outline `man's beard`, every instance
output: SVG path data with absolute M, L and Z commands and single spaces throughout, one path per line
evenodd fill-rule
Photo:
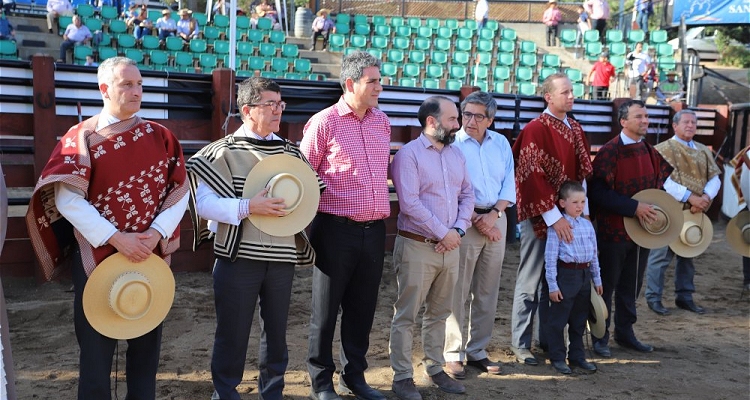
M 436 129 L 433 137 L 439 142 L 445 145 L 449 145 L 455 141 L 455 133 L 459 130 L 457 129 L 449 130 L 440 124 Z

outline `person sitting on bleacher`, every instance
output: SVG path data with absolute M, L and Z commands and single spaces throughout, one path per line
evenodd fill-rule
M 138 41 L 144 36 L 151 35 L 151 30 L 153 26 L 152 22 L 148 19 L 148 15 L 147 6 L 143 4 L 140 9 L 138 13 L 127 21 L 127 25 L 133 27 L 134 36 Z
M 61 16 L 72 16 L 74 9 L 70 1 L 68 0 L 48 0 L 46 10 L 47 8 L 47 18 L 48 32 L 53 34 L 53 25 L 55 25 L 55 21 Z
M 60 57 L 58 62 L 66 62 L 67 56 L 67 51 L 78 45 L 84 45 L 89 43 L 92 38 L 92 32 L 83 24 L 80 16 L 74 14 L 72 23 L 68 25 L 63 36 L 63 41 L 60 47 Z
M 669 71 L 667 74 L 667 80 L 660 82 L 656 90 L 656 97 L 659 102 L 663 104 L 668 104 L 675 101 L 679 101 L 683 94 L 682 84 L 676 79 L 676 71 Z
M 158 36 L 160 40 L 165 40 L 167 37 L 176 35 L 177 27 L 176 21 L 171 18 L 171 9 L 165 9 L 161 11 L 163 16 L 156 21 L 155 26 L 158 30 Z
M 10 15 L 11 10 L 15 10 L 16 6 L 15 0 L 3 0 L 2 3 L 3 11 L 6 16 Z
M 6 40 L 15 41 L 14 33 L 15 32 L 12 25 L 4 13 L 0 17 L 0 40 Z
M 192 12 L 188 9 L 182 9 L 179 11 L 180 19 L 176 24 L 177 26 L 177 36 L 181 37 L 185 42 L 189 42 L 192 39 L 198 37 L 200 32 L 198 23 L 196 19 L 192 17 Z

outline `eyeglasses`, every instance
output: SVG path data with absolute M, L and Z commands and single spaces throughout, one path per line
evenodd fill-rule
M 481 122 L 485 120 L 486 116 L 487 115 L 481 114 L 476 114 L 468 112 L 463 112 L 462 115 L 464 122 L 466 122 L 470 121 L 472 117 L 474 118 L 476 122 Z
M 252 104 L 247 104 L 248 106 L 253 107 L 269 107 L 273 110 L 271 111 L 276 111 L 279 109 L 282 111 L 284 111 L 287 104 L 288 103 L 286 103 L 282 101 L 274 102 L 276 101 L 268 101 L 264 103 Z

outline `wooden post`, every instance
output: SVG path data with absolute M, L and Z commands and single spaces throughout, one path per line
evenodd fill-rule
M 34 148 L 34 181 L 38 179 L 52 152 L 57 143 L 57 125 L 54 77 L 54 58 L 48 55 L 37 54 L 32 57 L 33 85 L 33 126 Z
M 212 142 L 221 138 L 233 132 L 239 127 L 232 122 L 234 118 L 230 118 L 230 122 L 227 127 L 227 131 L 222 130 L 222 126 L 226 120 L 228 114 L 235 112 L 235 105 L 236 99 L 235 90 L 234 71 L 227 68 L 217 68 L 212 73 L 212 89 L 213 93 L 212 104 L 211 133 L 210 139 Z

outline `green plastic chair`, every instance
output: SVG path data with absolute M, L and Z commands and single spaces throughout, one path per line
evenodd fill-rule
M 409 38 L 396 36 L 392 40 L 392 48 L 400 50 L 408 50 L 411 44 L 411 40 Z
M 571 81 L 571 82 L 575 83 L 578 82 L 582 82 L 583 78 L 583 76 L 582 71 L 574 68 L 566 68 L 565 73 Z
M 335 25 L 335 29 L 336 33 L 347 35 L 350 33 L 350 27 L 348 23 L 346 24 L 338 23 Z
M 461 51 L 455 51 L 452 60 L 452 64 L 458 64 L 462 66 L 469 64 L 470 57 L 470 53 L 469 52 Z
M 277 47 L 274 44 L 270 43 L 260 43 L 259 48 L 259 55 L 263 57 L 275 57 L 277 51 Z M 192 45 L 192 40 L 191 43 Z
M 451 29 L 452 32 L 456 32 L 459 27 L 459 23 L 457 19 L 451 18 L 444 20 L 444 26 L 450 29 Z
M 474 31 L 470 29 L 465 27 L 458 28 L 456 36 L 460 39 L 465 39 L 469 40 L 473 39 L 474 35 Z
M 202 39 L 192 39 L 189 43 L 189 48 L 190 52 L 195 53 L 205 53 L 207 50 L 207 44 L 206 40 Z
M 98 50 L 98 58 L 100 62 L 105 60 L 109 58 L 115 57 L 119 54 L 118 53 L 116 49 L 111 47 L 99 47 Z
M 448 51 L 451 49 L 451 45 L 452 43 L 450 39 L 448 39 L 437 37 L 439 38 L 435 38 L 433 43 L 434 45 L 434 49 L 440 51 Z
M 58 17 L 58 23 L 59 33 L 62 35 L 66 29 L 68 25 L 72 24 L 72 16 L 66 16 L 62 15 Z
M 623 37 L 624 39 L 623 32 L 620 30 L 615 29 L 611 29 L 606 31 L 605 35 L 606 41 L 609 44 L 615 43 L 619 43 L 623 42 Z
M 229 54 L 230 46 L 229 41 L 222 40 L 218 40 L 214 42 L 214 47 L 213 52 L 220 55 Z
M 571 48 L 577 46 L 577 31 L 573 29 L 562 29 L 560 32 L 560 37 L 561 45 L 566 48 Z
M 522 82 L 518 84 L 518 93 L 519 95 L 530 96 L 535 96 L 536 94 L 536 86 L 534 83 L 528 82 Z
M 18 50 L 16 42 L 7 40 L 2 40 L 0 43 L 0 58 L 5 59 L 18 59 Z
M 423 64 L 426 62 L 426 55 L 424 51 L 418 50 L 412 50 L 407 54 L 409 54 L 408 58 L 410 63 Z
M 473 82 L 475 78 L 477 78 L 481 80 L 485 80 L 488 78 L 489 74 L 489 68 L 485 65 L 475 65 L 471 67 L 470 68 L 471 75 L 471 79 Z
M 448 53 L 444 51 L 440 51 L 436 50 L 431 52 L 430 58 L 430 62 L 435 64 L 446 65 L 448 62 Z
M 101 38 L 101 40 L 98 45 L 99 47 L 104 46 L 111 46 L 112 37 L 110 34 L 106 33 L 102 33 Z
M 521 53 L 531 53 L 536 54 L 537 52 L 537 46 L 535 42 L 531 41 L 521 41 L 519 44 L 519 49 Z
M 147 13 L 147 17 L 151 22 L 155 22 L 157 20 L 162 17 L 161 10 L 159 9 L 148 9 Z
M 536 67 L 537 63 L 537 55 L 532 53 L 523 53 L 519 55 L 519 65 L 524 66 L 532 67 Z
M 444 69 L 443 65 L 437 64 L 428 64 L 425 69 L 425 75 L 427 78 L 440 79 L 443 77 L 444 73 Z
M 545 54 L 542 59 L 542 63 L 543 67 L 547 67 L 558 68 L 560 67 L 561 63 L 559 55 L 553 54 Z
M 471 39 L 462 39 L 460 38 L 455 40 L 455 50 L 459 51 L 470 52 L 471 52 L 472 48 L 472 43 Z
M 236 28 L 238 31 L 243 31 L 243 32 L 249 29 L 250 27 L 250 19 L 248 16 L 244 15 L 238 15 L 236 18 Z
M 656 45 L 660 44 L 661 43 L 666 43 L 668 39 L 668 34 L 666 30 L 655 30 L 650 32 L 649 39 L 651 44 Z
M 473 31 L 476 31 L 478 26 L 476 20 L 472 19 L 467 19 L 465 20 L 464 21 L 464 27 L 469 29 Z
M 207 16 L 205 13 L 201 12 L 193 12 L 192 16 L 195 18 L 201 28 L 205 27 L 207 24 Z
M 279 46 L 282 44 L 286 43 L 286 36 L 284 32 L 285 31 L 278 30 L 274 30 L 269 33 L 269 42 L 275 44 Z
M 502 40 L 516 41 L 517 39 L 517 33 L 514 29 L 510 28 L 503 28 L 500 32 L 500 36 Z
M 645 32 L 642 30 L 631 30 L 628 34 L 628 44 L 630 45 L 634 45 L 639 42 L 644 42 L 645 38 Z
M 254 48 L 253 43 L 249 42 L 237 42 L 237 48 L 236 48 L 238 56 L 246 56 L 250 55 L 254 53 Z M 283 46 L 282 48 L 282 53 L 283 51 Z
M 574 97 L 578 98 L 582 98 L 584 96 L 585 92 L 585 85 L 582 83 L 578 82 L 572 84 Z
M 272 58 L 271 61 L 271 70 L 278 74 L 280 73 L 282 74 L 288 71 L 289 69 L 289 63 L 286 59 L 282 58 Z
M 103 21 L 97 18 L 91 17 L 86 17 L 88 18 L 83 18 L 83 24 L 87 26 L 91 32 L 102 31 L 103 29 Z
M 656 44 L 656 53 L 657 57 L 661 58 L 662 57 L 672 57 L 674 54 L 674 49 L 671 44 L 667 43 L 658 43 L 660 44 Z
M 467 74 L 466 67 L 462 65 L 451 65 L 449 69 L 449 75 L 450 79 L 458 79 L 462 81 L 464 80 Z
M 396 77 L 396 76 L 398 72 L 398 66 L 396 63 L 388 62 L 384 62 L 381 66 L 381 74 L 386 77 L 392 78 Z
M 440 89 L 440 80 L 438 79 L 430 78 L 426 78 L 422 80 L 422 84 L 425 89 Z
M 312 72 L 312 64 L 310 60 L 308 59 L 297 59 L 295 60 L 294 61 L 294 71 L 299 73 L 308 74 Z
M 134 36 L 128 34 L 122 33 L 124 34 L 119 34 L 117 37 L 117 41 L 118 47 L 127 48 L 134 48 L 136 45 L 136 40 Z
M 496 66 L 493 71 L 493 81 L 509 81 L 510 79 L 510 68 L 506 66 Z
M 500 40 L 498 43 L 498 51 L 502 53 L 509 53 L 513 54 L 515 51 L 515 42 L 507 40 Z
M 254 72 L 253 71 L 243 70 L 239 70 L 235 72 L 237 77 L 249 78 L 254 76 Z
M 277 73 L 273 71 L 261 71 L 260 76 L 265 78 L 272 79 L 278 79 L 279 77 Z
M 674 57 L 669 56 L 667 57 L 662 57 L 658 58 L 657 62 L 658 68 L 659 69 L 663 71 L 674 71 L 676 68 L 676 63 Z
M 127 33 L 128 29 L 127 24 L 122 20 L 115 19 L 110 21 L 108 28 L 109 33 L 116 35 L 116 34 Z
M 418 37 L 413 40 L 413 49 L 416 50 L 425 51 L 429 51 L 432 45 L 432 41 L 430 39 L 421 37 Z
M 488 20 L 485 25 L 484 28 L 492 30 L 493 32 L 497 32 L 499 28 L 500 25 L 498 21 L 496 20 Z
M 377 48 L 371 48 L 373 47 L 365 49 L 367 52 L 377 59 L 380 60 L 383 58 L 383 49 Z
M 484 66 L 488 66 L 492 63 L 493 59 L 493 57 L 492 53 L 488 52 L 476 52 L 475 55 L 475 63 L 477 63 Z
M 515 58 L 513 54 L 514 53 L 506 53 L 502 52 L 497 54 L 497 60 L 496 62 L 498 65 L 511 66 L 515 64 Z
M 478 39 L 476 47 L 477 51 L 482 52 L 492 52 L 494 48 L 494 43 L 492 40 L 480 39 Z
M 248 70 L 253 71 L 261 71 L 265 70 L 266 61 L 263 57 L 249 56 L 247 62 L 247 66 Z
M 585 44 L 595 42 L 599 42 L 600 40 L 599 31 L 594 29 L 591 29 L 584 32 L 583 37 L 583 43 Z
M 416 82 L 417 82 L 415 78 L 403 77 L 399 79 L 399 86 L 408 87 L 416 87 Z
M 386 37 L 390 37 L 392 31 L 391 26 L 387 25 L 375 25 L 374 28 L 374 35 Z
M 422 26 L 422 22 L 421 18 L 411 17 L 409 18 L 408 18 L 406 22 L 408 22 L 405 24 L 409 26 L 413 29 L 417 29 L 418 27 Z
M 472 85 L 477 87 L 482 91 L 487 92 L 488 90 L 488 84 L 486 81 L 482 80 L 478 80 L 476 81 L 472 81 Z
M 207 74 L 211 73 L 217 66 L 217 56 L 214 54 L 204 53 L 200 54 L 199 63 L 202 73 Z
M 327 77 L 325 75 L 317 73 L 312 73 L 308 75 L 308 80 L 315 81 L 326 81 L 327 79 Z
M 352 54 L 360 49 L 352 47 L 347 47 L 344 52 L 344 56 L 348 56 L 348 55 Z
M 148 35 L 143 37 L 141 43 L 141 47 L 146 50 L 150 50 L 159 49 L 161 45 L 159 38 L 155 36 Z
M 297 72 L 288 72 L 284 74 L 284 79 L 295 80 L 302 80 L 306 78 L 306 77 L 307 76 Z
M 350 38 L 350 43 L 349 41 L 350 46 L 355 48 L 364 50 L 367 46 L 367 37 L 363 35 L 353 34 Z
M 394 27 L 394 33 L 395 37 L 410 38 L 412 33 L 412 28 L 409 26 L 403 25 L 405 26 L 398 26 Z
M 350 24 L 351 20 L 351 15 L 349 14 L 344 13 L 340 13 L 335 16 L 335 21 L 338 25 L 339 23 L 343 24 Z
M 420 75 L 421 69 L 421 65 L 419 64 L 411 63 L 407 63 L 403 65 L 402 70 L 402 76 L 407 77 L 414 78 L 418 78 Z
M 342 52 L 345 46 L 346 42 L 346 36 L 342 34 L 337 33 L 333 33 L 329 35 L 329 50 L 332 52 Z
M 94 16 L 95 11 L 94 7 L 88 4 L 79 4 L 76 8 L 75 13 L 83 18 L 86 18 Z
M 461 79 L 447 79 L 445 85 L 447 90 L 457 91 L 460 90 L 463 84 L 463 80 Z
M 192 54 L 183 51 L 179 51 L 174 54 L 174 62 L 176 67 L 182 72 L 195 72 L 194 67 L 194 62 Z M 188 70 L 192 69 L 192 71 Z
M 85 63 L 87 56 L 93 56 L 93 51 L 92 47 L 85 45 L 74 46 L 73 56 L 73 60 L 74 64 L 78 64 L 81 65 Z M 142 62 L 142 56 L 141 59 Z
M 392 16 L 390 20 L 390 25 L 395 28 L 399 26 L 404 26 L 405 24 L 403 17 Z
M 358 35 L 369 36 L 371 31 L 370 26 L 369 24 L 356 24 L 354 28 L 354 33 Z
M 506 82 L 504 81 L 494 81 L 493 84 L 493 88 L 495 93 L 506 94 L 508 93 L 507 88 Z
M 212 43 L 217 40 L 221 37 L 222 31 L 218 28 L 214 26 L 205 26 L 202 31 L 203 39 L 207 41 L 207 43 Z
M 425 21 L 425 26 L 429 27 L 434 30 L 437 30 L 440 26 L 440 20 L 436 18 L 427 18 Z
M 624 70 L 625 64 L 625 60 L 626 62 L 624 55 L 610 55 L 610 62 L 614 67 L 617 72 L 620 72 Z
M 627 51 L 627 47 L 625 43 L 624 42 L 620 42 L 618 43 L 613 43 L 609 44 L 609 48 L 610 58 L 615 55 L 619 55 L 620 56 L 625 55 Z
M 212 20 L 213 26 L 214 26 L 222 30 L 227 30 L 225 29 L 229 27 L 230 22 L 230 18 L 228 16 L 219 14 L 214 14 L 213 17 L 213 22 Z
M 118 19 L 119 17 L 116 7 L 112 6 L 103 5 L 101 8 L 100 15 L 102 19 L 106 21 Z
M 533 78 L 533 76 L 534 70 L 530 67 L 523 66 L 519 66 L 516 70 L 516 79 L 517 81 L 526 82 L 531 82 Z
M 262 17 L 257 20 L 256 28 L 261 30 L 264 31 L 268 31 L 272 30 L 273 26 L 273 21 L 268 18 Z
M 449 40 L 453 38 L 454 31 L 448 27 L 446 26 L 441 26 L 436 29 L 436 37 L 438 38 L 449 39 Z
M 404 53 L 402 50 L 398 49 L 391 49 L 387 51 L 386 56 L 387 61 L 399 65 L 403 64 L 404 60 Z
M 416 29 L 416 34 L 418 38 L 423 38 L 432 39 L 433 35 L 434 35 L 434 31 L 431 27 L 427 26 L 421 26 Z
M 143 65 L 144 59 L 144 55 L 141 49 L 130 48 L 126 49 L 124 53 L 125 57 L 129 58 L 131 59 L 137 63 L 139 68 Z M 79 47 L 83 47 L 81 46 L 76 46 Z
M 386 25 L 386 17 L 383 15 L 373 15 L 372 17 L 372 21 L 373 25 Z
M 299 58 L 299 49 L 298 45 L 294 44 L 284 44 L 281 48 L 281 56 L 288 59 L 295 59 Z
M 182 51 L 184 47 L 184 41 L 179 37 L 175 36 L 171 36 L 166 38 L 165 42 L 165 46 L 166 50 L 174 52 L 178 51 Z
M 598 42 L 585 43 L 585 52 L 586 56 L 589 60 L 593 61 L 598 59 L 602 52 L 603 48 L 602 43 Z
M 482 28 L 479 32 L 479 38 L 482 39 L 490 40 L 494 40 L 496 34 L 495 31 L 486 28 Z
M 161 70 L 160 68 L 167 65 L 169 61 L 169 53 L 163 50 L 152 50 L 148 53 L 149 55 L 149 63 L 153 66 L 160 67 L 159 70 Z
M 539 73 L 538 79 L 540 83 L 541 84 L 546 78 L 555 73 L 558 72 L 558 69 L 550 67 L 542 67 Z

